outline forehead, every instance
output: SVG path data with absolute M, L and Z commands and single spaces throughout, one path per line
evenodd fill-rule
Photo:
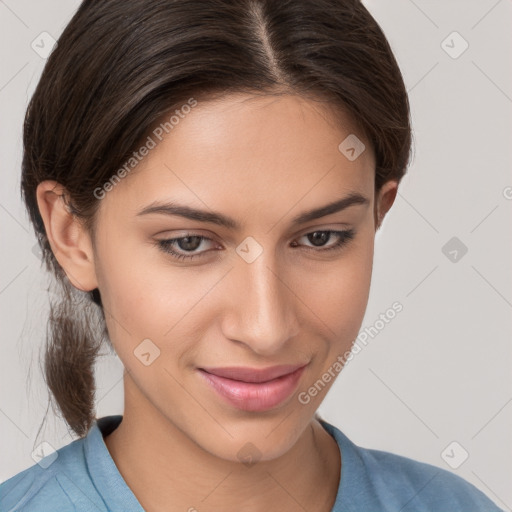
M 153 201 L 178 199 L 192 205 L 213 208 L 249 216 L 255 211 L 281 212 L 311 208 L 323 202 L 339 198 L 352 191 L 372 196 L 375 165 L 373 151 L 365 137 L 348 116 L 328 104 L 317 102 L 293 95 L 273 96 L 257 96 L 237 94 L 213 101 L 199 102 L 187 113 L 175 118 L 171 130 L 167 124 L 169 134 L 161 128 L 149 132 L 148 147 L 153 146 L 126 177 L 107 194 L 102 207 L 128 210 L 135 215 L 138 210 Z M 355 136 L 365 145 L 364 151 L 354 160 L 349 159 L 339 145 Z M 162 122 L 171 117 L 171 112 Z

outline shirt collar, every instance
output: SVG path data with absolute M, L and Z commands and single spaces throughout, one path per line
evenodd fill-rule
M 117 428 L 123 419 L 122 415 L 112 415 L 103 417 L 95 420 L 85 439 L 85 454 L 87 467 L 92 480 L 95 486 L 105 502 L 108 509 L 113 511 L 122 510 L 128 512 L 144 512 L 143 508 L 123 478 L 110 454 L 103 438 Z

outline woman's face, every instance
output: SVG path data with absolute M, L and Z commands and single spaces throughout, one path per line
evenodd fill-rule
M 336 376 L 339 363 L 359 332 L 367 303 L 372 270 L 375 231 L 374 158 L 368 142 L 347 121 L 336 126 L 322 105 L 295 96 L 259 97 L 236 95 L 214 102 L 198 103 L 140 163 L 100 201 L 94 250 L 94 272 L 100 290 L 111 340 L 124 366 L 132 392 L 125 397 L 127 410 L 151 411 L 171 423 L 208 452 L 229 460 L 237 460 L 240 448 L 250 441 L 267 460 L 286 452 L 306 428 Z M 280 365 L 305 366 L 301 371 L 279 383 L 229 385 L 223 388 L 230 398 L 217 391 L 201 368 L 247 367 L 261 369 Z M 339 145 L 352 133 L 366 143 L 366 149 L 357 157 Z M 323 207 L 355 195 L 362 197 L 339 211 L 321 212 Z M 193 219 L 170 213 L 170 205 L 205 212 Z M 319 393 L 307 392 L 326 373 Z M 211 221 L 222 218 L 230 222 Z

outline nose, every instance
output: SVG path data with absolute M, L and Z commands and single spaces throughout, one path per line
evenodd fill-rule
M 296 305 L 299 300 L 287 282 L 287 273 L 276 265 L 270 251 L 264 251 L 253 263 L 248 263 L 242 259 L 236 262 L 236 268 L 231 271 L 229 288 L 230 300 L 225 301 L 226 307 L 223 317 L 223 333 L 226 338 L 246 345 L 256 353 L 263 356 L 270 356 L 280 353 L 284 347 L 299 331 L 299 324 L 296 312 Z

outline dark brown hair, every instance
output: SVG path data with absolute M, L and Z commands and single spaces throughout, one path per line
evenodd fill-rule
M 92 191 L 103 186 L 133 153 L 149 130 L 167 113 L 184 105 L 190 97 L 198 101 L 237 92 L 268 95 L 293 93 L 329 103 L 333 110 L 348 112 L 370 142 L 376 158 L 375 191 L 391 178 L 400 181 L 406 171 L 411 151 L 411 131 L 408 99 L 401 72 L 381 28 L 359 0 L 85 0 L 64 30 L 46 64 L 40 80 L 27 109 L 23 137 L 24 149 L 21 191 L 37 235 L 46 266 L 61 287 L 61 299 L 52 306 L 48 327 L 44 369 L 46 382 L 67 424 L 80 436 L 86 435 L 94 419 L 94 362 L 105 339 L 110 346 L 99 289 L 86 293 L 73 287 L 51 251 L 36 200 L 36 186 L 45 179 L 55 180 L 65 187 L 67 205 L 94 235 L 95 212 L 99 201 Z

